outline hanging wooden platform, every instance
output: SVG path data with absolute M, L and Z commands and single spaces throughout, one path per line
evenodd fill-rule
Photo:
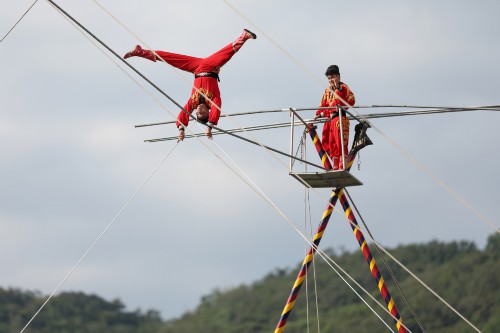
M 312 188 L 340 188 L 352 186 L 356 186 L 363 185 L 358 179 L 345 170 L 336 170 L 338 171 L 318 172 L 308 173 L 290 172 L 290 175 L 295 178 L 301 183 L 305 182 L 307 184 Z

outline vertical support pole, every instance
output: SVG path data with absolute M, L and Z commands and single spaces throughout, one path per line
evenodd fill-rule
M 291 116 L 291 123 L 290 125 L 291 131 L 290 156 L 293 156 L 294 152 L 293 151 L 294 133 L 294 125 L 295 113 L 291 111 L 290 110 Z M 293 164 L 294 162 L 292 157 L 290 157 L 290 172 L 294 171 L 293 170 Z
M 342 206 L 353 230 L 354 234 L 357 239 L 362 252 L 380 291 L 389 311 L 395 319 L 396 326 L 399 333 L 407 333 L 407 331 L 402 324 L 402 318 L 400 315 L 392 297 L 379 270 L 375 260 L 372 255 L 369 247 L 361 231 L 348 202 L 343 189 L 340 189 L 338 196 Z
M 345 160 L 344 143 L 344 138 L 342 113 L 342 109 L 338 104 L 337 107 L 337 111 L 339 115 L 339 131 L 341 142 L 341 151 L 342 165 L 344 170 L 346 170 Z

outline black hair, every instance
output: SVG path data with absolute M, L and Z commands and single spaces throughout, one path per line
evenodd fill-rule
M 327 69 L 325 73 L 326 76 L 335 75 L 340 75 L 339 68 L 337 65 L 330 65 Z
M 198 116 L 197 115 L 197 120 L 202 123 L 205 124 L 208 122 L 209 118 L 209 114 L 208 113 L 206 117 L 201 118 Z

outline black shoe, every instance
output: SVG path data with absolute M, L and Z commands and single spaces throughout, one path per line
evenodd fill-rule
M 243 30 L 251 36 L 246 37 L 248 38 L 246 39 L 255 39 L 257 38 L 256 34 L 252 32 L 247 29 L 245 29 Z

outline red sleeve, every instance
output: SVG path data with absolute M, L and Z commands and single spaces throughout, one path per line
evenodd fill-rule
M 221 106 L 221 100 L 220 96 L 214 96 L 212 100 L 212 103 L 209 114 L 209 122 L 215 125 L 217 125 L 220 117 L 221 111 L 220 112 Z
M 353 106 L 355 103 L 355 97 L 353 93 L 350 89 L 346 84 L 342 84 L 342 90 L 338 91 L 337 89 L 336 92 L 341 99 L 337 102 L 342 106 Z M 344 104 L 343 100 L 344 101 L 346 102 Z
M 184 125 L 186 128 L 188 125 L 190 116 L 183 110 L 181 110 L 178 115 L 176 125 L 178 128 L 180 125 L 180 124 Z M 184 107 L 185 111 L 186 110 L 191 114 L 193 110 L 191 106 L 191 97 Z

